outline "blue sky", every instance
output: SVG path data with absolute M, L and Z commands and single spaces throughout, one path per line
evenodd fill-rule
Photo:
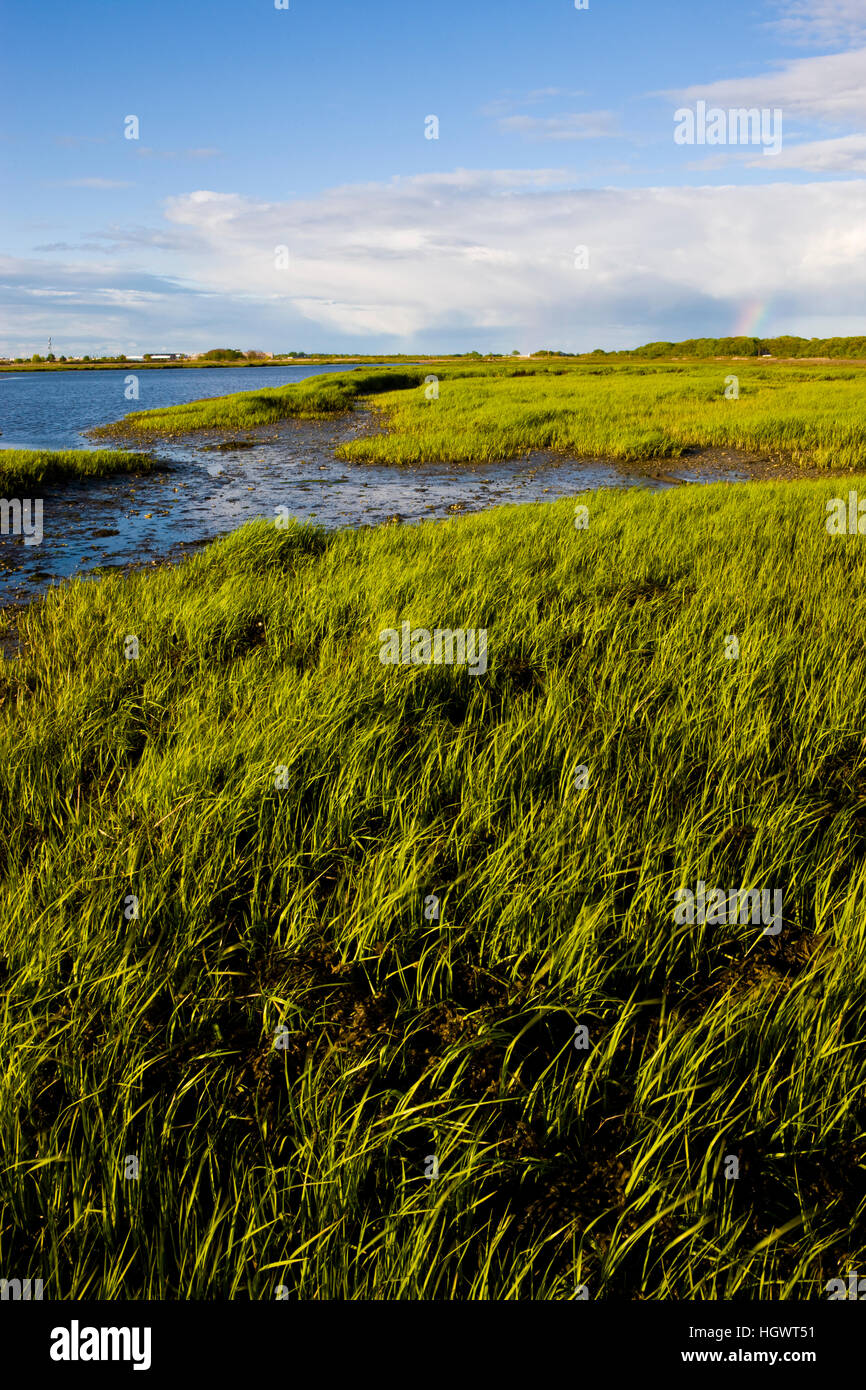
M 866 303 L 866 5 L 863 0 L 696 0 L 649 4 L 628 0 L 591 0 L 584 11 L 567 0 L 439 0 L 435 6 L 383 0 L 292 0 L 285 11 L 269 0 L 148 0 L 133 6 L 112 0 L 7 7 L 0 21 L 0 233 L 0 353 L 43 351 L 50 333 L 59 352 L 203 348 L 222 343 L 248 348 L 352 351 L 618 347 L 650 339 L 735 332 L 862 333 Z M 701 102 L 723 111 L 743 107 L 782 113 L 782 149 L 769 157 L 758 144 L 677 145 L 673 113 Z M 139 139 L 123 135 L 128 115 L 138 116 Z M 438 139 L 425 139 L 425 120 L 437 116 Z

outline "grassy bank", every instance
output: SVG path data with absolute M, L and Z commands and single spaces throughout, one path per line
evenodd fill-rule
M 593 1297 L 818 1297 L 827 1279 L 864 1266 L 864 1160 L 866 652 L 852 599 L 866 583 L 866 541 L 825 532 L 826 482 L 588 496 L 589 527 L 576 530 L 572 503 L 502 509 L 442 524 L 334 533 L 251 524 L 175 569 L 56 589 L 21 617 L 22 657 L 0 664 L 2 1054 L 0 1264 L 6 1273 L 46 1279 L 46 1296 L 273 1297 L 278 1284 L 308 1298 L 569 1298 L 584 1283 Z M 378 633 L 406 619 L 416 627 L 488 628 L 489 670 L 380 665 Z M 773 939 L 753 925 L 675 925 L 674 891 L 698 883 L 783 890 L 783 931 Z M 123 659 L 128 634 L 140 641 L 138 660 Z
M 318 419 L 350 410 L 360 394 L 412 386 L 424 380 L 425 370 L 402 371 L 330 373 L 287 386 L 232 394 L 170 407 L 130 413 L 122 420 L 96 428 L 91 433 L 96 438 L 175 438 L 202 431 L 240 431 L 290 418 Z
M 0 449 L 0 486 L 23 485 L 52 481 L 61 481 L 101 477 L 120 472 L 148 472 L 160 466 L 151 455 L 118 450 L 66 450 L 62 451 L 11 449 Z
M 407 464 L 444 460 L 462 462 L 493 461 L 540 449 L 626 460 L 675 457 L 690 448 L 720 447 L 785 457 L 805 465 L 854 469 L 866 463 L 866 403 L 863 371 L 857 367 L 766 365 L 743 363 L 600 365 L 503 364 L 438 367 L 436 386 L 426 385 L 430 367 L 328 375 L 270 391 L 241 393 L 163 410 L 139 412 L 97 432 L 104 436 L 174 437 L 200 430 L 235 431 L 290 418 L 319 418 L 351 409 L 360 400 L 371 400 L 385 413 L 388 430 L 343 444 L 337 453 L 354 461 Z
M 820 467 L 857 468 L 866 465 L 866 399 L 863 372 L 858 368 L 765 366 L 714 363 L 695 366 L 576 368 L 527 374 L 443 378 L 437 399 L 427 400 L 425 388 L 381 394 L 375 402 L 387 414 L 388 434 L 363 438 L 342 446 L 339 454 L 353 460 L 410 464 L 440 459 L 494 461 L 538 449 L 627 460 L 674 457 L 691 448 L 725 448 L 789 458 L 798 463 Z

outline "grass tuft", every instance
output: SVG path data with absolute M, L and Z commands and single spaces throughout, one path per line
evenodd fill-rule
M 84 480 L 122 472 L 149 472 L 161 466 L 151 455 L 117 450 L 62 450 L 0 449 L 0 485 L 37 483 L 51 481 Z

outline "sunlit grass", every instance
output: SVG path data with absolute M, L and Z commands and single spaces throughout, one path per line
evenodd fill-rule
M 855 468 L 866 463 L 866 376 L 857 368 L 762 367 L 741 363 L 667 367 L 577 367 L 550 374 L 442 379 L 436 399 L 428 399 L 426 387 L 378 395 L 375 404 L 386 413 L 388 432 L 344 443 L 338 452 L 348 460 L 408 464 L 438 460 L 491 462 L 541 448 L 582 456 L 632 460 L 678 456 L 690 448 L 725 448 L 783 457 L 797 463 L 821 467 Z
M 118 472 L 147 472 L 159 467 L 158 463 L 151 455 L 118 450 L 40 450 L 7 448 L 0 450 L 0 485 L 101 477 Z
M 866 1260 L 864 1218 L 866 654 L 855 601 L 866 581 L 864 539 L 826 534 L 826 481 L 587 497 L 589 529 L 576 530 L 572 503 L 501 509 L 447 523 L 338 533 L 253 523 L 175 569 L 63 586 L 21 616 L 22 657 L 0 664 L 0 823 L 3 847 L 0 1267 L 46 1280 L 46 1296 L 274 1297 L 278 1284 L 305 1298 L 568 1298 L 584 1282 L 594 1297 L 805 1297 Z M 377 633 L 407 618 L 414 626 L 487 627 L 490 667 L 482 678 L 455 667 L 381 667 Z M 782 888 L 785 926 L 776 940 L 750 926 L 675 926 L 673 893 L 697 882 Z M 725 1156 L 740 1158 L 740 1179 L 725 1181 Z M 138 1156 L 139 1180 L 124 1179 L 125 1156 Z M 127 635 L 139 637 L 138 661 L 123 658 Z M 577 1025 L 589 1028 L 589 1051 L 573 1047 Z M 572 784 L 579 764 L 590 769 L 585 792 Z M 424 1178 L 429 1155 L 439 1156 L 440 1178 Z M 424 915 L 429 894 L 440 898 L 439 920 Z M 739 637 L 739 660 L 724 656 L 729 634 Z
M 119 421 L 93 429 L 94 437 L 119 437 L 128 438 L 158 436 L 170 438 L 207 430 L 243 430 L 289 418 L 322 418 L 349 410 L 361 390 L 372 391 L 411 385 L 424 378 L 425 372 L 386 369 L 382 372 L 323 374 L 291 385 L 238 393 L 169 407 L 131 413 Z
M 677 456 L 689 448 L 726 448 L 781 456 L 805 465 L 854 469 L 866 460 L 866 398 L 862 368 L 839 366 L 743 363 L 568 365 L 509 363 L 440 366 L 434 375 L 429 366 L 327 374 L 274 390 L 247 392 L 160 410 L 138 412 L 94 433 L 102 435 L 173 437 L 200 430 L 235 431 L 290 418 L 319 418 L 343 412 L 369 400 L 384 413 L 387 430 L 347 442 L 337 450 L 341 457 L 361 462 L 410 464 L 442 460 L 457 462 L 497 461 L 539 449 L 628 460 Z

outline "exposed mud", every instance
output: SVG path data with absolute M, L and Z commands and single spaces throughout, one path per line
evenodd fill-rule
M 491 464 L 469 465 L 447 461 L 410 467 L 346 463 L 333 457 L 337 444 L 383 428 L 377 415 L 358 413 L 325 422 L 287 421 L 227 439 L 223 436 L 196 436 L 193 442 L 155 446 L 155 454 L 169 466 L 153 473 L 41 485 L 44 535 L 41 544 L 25 545 L 22 536 L 0 537 L 0 606 L 7 608 L 35 598 L 51 585 L 73 576 L 97 577 L 107 570 L 127 571 L 170 561 L 254 518 L 273 518 L 280 506 L 296 517 L 330 528 L 412 523 L 512 503 L 548 501 L 601 487 L 639 486 L 661 488 L 711 482 L 803 477 L 803 472 L 784 460 L 719 450 L 694 450 L 677 459 L 629 463 L 600 458 L 578 459 L 541 451 Z

